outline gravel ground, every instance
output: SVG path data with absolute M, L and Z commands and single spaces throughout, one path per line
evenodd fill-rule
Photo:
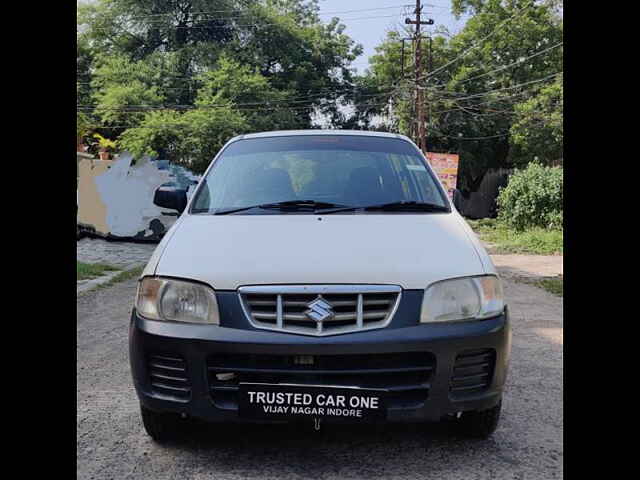
M 84 238 L 77 241 L 77 260 L 88 263 L 103 263 L 114 266 L 123 268 L 146 264 L 156 247 L 158 243 L 144 243 L 122 242 L 107 241 L 99 238 Z
M 562 345 L 562 299 L 535 287 L 505 279 L 505 287 L 513 323 L 512 358 L 503 405 L 501 424 L 491 439 L 482 441 L 459 438 L 446 424 L 367 426 L 324 426 L 320 433 L 294 426 L 202 425 L 179 441 L 163 446 L 157 445 L 144 433 L 130 376 L 127 350 L 128 320 L 135 291 L 135 281 L 129 281 L 78 297 L 77 309 L 77 479 L 247 479 L 353 478 L 452 479 L 562 479 L 563 438 Z

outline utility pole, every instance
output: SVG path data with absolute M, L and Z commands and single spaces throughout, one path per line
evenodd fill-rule
M 425 125 L 426 121 L 423 97 L 424 92 L 420 85 L 421 80 L 423 77 L 421 58 L 421 25 L 431 25 L 434 23 L 433 19 L 421 20 L 421 15 L 422 9 L 421 0 L 416 0 L 416 7 L 414 12 L 416 16 L 415 20 L 405 18 L 405 24 L 411 24 L 415 25 L 415 91 L 415 104 L 416 110 L 417 134 L 416 143 L 422 152 L 426 152 L 426 145 L 425 136 L 426 138 Z

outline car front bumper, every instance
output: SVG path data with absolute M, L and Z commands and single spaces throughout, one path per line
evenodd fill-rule
M 286 383 L 359 386 L 363 388 L 389 386 L 394 392 L 388 406 L 386 421 L 437 421 L 447 415 L 470 410 L 481 410 L 493 407 L 500 401 L 507 372 L 510 351 L 511 335 L 507 309 L 500 315 L 486 320 L 411 326 L 323 337 L 205 325 L 182 324 L 145 320 L 133 310 L 130 325 L 130 358 L 134 384 L 142 406 L 157 412 L 172 412 L 207 421 L 244 421 L 238 414 L 237 381 L 260 381 L 266 383 Z M 294 357 L 312 356 L 330 366 L 331 372 L 294 364 Z M 236 378 L 217 380 L 220 372 L 227 375 Z

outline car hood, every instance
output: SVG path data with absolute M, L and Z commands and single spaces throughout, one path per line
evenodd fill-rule
M 487 264 L 480 258 L 487 253 L 478 251 L 456 212 L 448 214 L 338 214 L 322 216 L 314 215 L 184 215 L 176 224 L 150 262 L 156 262 L 155 275 L 180 277 L 204 282 L 219 290 L 233 290 L 244 285 L 277 284 L 395 284 L 407 289 L 423 289 L 430 283 L 447 278 L 487 273 Z M 153 273 L 153 265 L 148 265 L 145 274 Z

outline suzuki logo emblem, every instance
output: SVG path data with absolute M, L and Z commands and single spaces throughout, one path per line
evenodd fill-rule
M 324 300 L 319 294 L 317 298 L 307 305 L 309 309 L 304 312 L 308 317 L 317 322 L 322 322 L 334 316 L 334 313 L 332 309 L 332 305 L 325 300 Z

